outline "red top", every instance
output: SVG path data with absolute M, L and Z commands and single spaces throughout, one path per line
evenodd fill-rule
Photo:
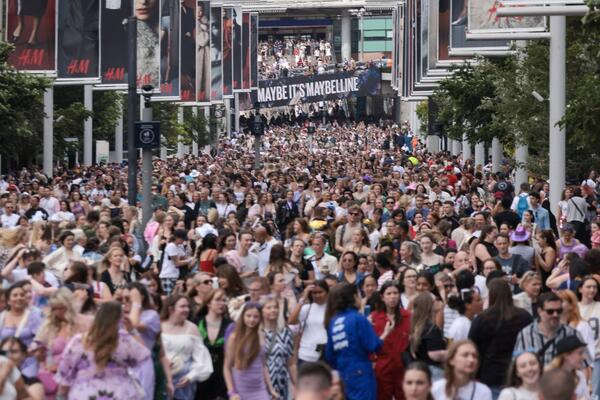
M 410 326 L 411 313 L 403 309 L 400 309 L 401 321 L 397 322 L 392 332 L 387 337 L 384 342 L 382 349 L 377 355 L 376 363 L 378 367 L 384 370 L 390 370 L 405 369 L 402 360 L 402 353 L 407 350 L 409 342 Z M 386 324 L 388 320 L 387 314 L 383 311 L 375 311 L 370 314 L 374 325 L 374 330 L 378 336 L 382 335 Z

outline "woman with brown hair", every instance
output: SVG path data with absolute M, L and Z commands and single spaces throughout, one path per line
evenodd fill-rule
M 100 274 L 100 280 L 106 284 L 113 295 L 117 289 L 125 287 L 131 280 L 130 276 L 126 272 L 122 270 L 125 253 L 121 247 L 117 246 L 111 246 L 100 263 L 98 270 Z
M 224 374 L 230 400 L 268 400 L 272 397 L 278 398 L 277 393 L 272 386 L 265 359 L 266 353 L 264 336 L 259 328 L 262 320 L 261 306 L 257 303 L 250 302 L 245 305 L 234 330 L 227 342 L 225 355 Z
M 477 382 L 475 378 L 479 364 L 479 356 L 475 344 L 469 340 L 460 340 L 453 343 L 449 348 L 444 370 L 444 378 L 439 380 L 434 383 L 431 392 L 435 400 L 465 399 L 492 400 L 492 393 L 489 387 L 484 384 Z
M 188 297 L 177 294 L 168 297 L 163 305 L 161 316 L 162 339 L 166 355 L 171 364 L 172 381 L 175 386 L 175 393 L 174 398 L 180 400 L 194 400 L 197 382 L 202 382 L 208 379 L 214 370 L 210 354 L 203 342 L 196 325 L 188 320 L 190 310 Z
M 59 365 L 55 378 L 59 386 L 58 395 L 74 400 L 88 398 L 106 398 L 144 400 L 146 396 L 139 384 L 128 373 L 128 369 L 135 367 L 150 357 L 150 351 L 142 344 L 137 332 L 133 329 L 125 330 L 119 328 L 122 315 L 122 309 L 119 303 L 111 301 L 103 304 L 99 309 L 88 333 L 75 335 L 66 347 Z
M 569 326 L 577 330 L 587 345 L 588 350 L 591 356 L 595 354 L 596 342 L 594 338 L 594 332 L 591 326 L 581 315 L 576 294 L 569 290 L 563 290 L 556 292 L 562 302 L 563 312 L 560 316 L 561 323 Z

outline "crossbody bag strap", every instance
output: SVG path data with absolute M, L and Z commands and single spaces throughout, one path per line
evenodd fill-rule
M 579 213 L 585 219 L 586 216 L 580 209 L 574 201 L 572 197 L 570 200 L 571 202 L 575 207 Z

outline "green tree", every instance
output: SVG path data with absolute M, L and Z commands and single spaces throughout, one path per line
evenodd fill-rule
M 36 154 L 41 150 L 40 134 L 42 126 L 42 118 L 44 114 L 43 105 L 43 92 L 50 84 L 49 80 L 38 76 L 18 72 L 7 62 L 9 54 L 15 49 L 13 45 L 0 40 L 0 143 L 1 141 L 0 152 L 4 159 L 17 159 L 19 165 L 28 164 L 35 161 Z

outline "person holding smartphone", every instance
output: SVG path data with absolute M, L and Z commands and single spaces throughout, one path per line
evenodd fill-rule
M 322 350 L 324 345 L 327 341 L 327 333 L 324 325 L 326 305 L 329 291 L 329 285 L 323 280 L 317 280 L 314 284 L 308 285 L 305 289 L 298 303 L 291 313 L 288 322 L 291 325 L 300 324 L 299 331 L 296 338 L 298 359 L 300 364 L 307 362 L 315 362 L 322 358 Z

